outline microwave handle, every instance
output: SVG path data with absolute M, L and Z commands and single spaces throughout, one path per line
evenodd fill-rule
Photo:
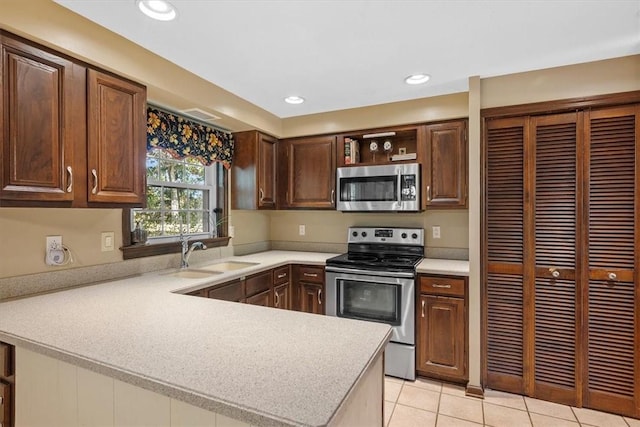
M 402 205 L 402 174 L 400 169 L 398 167 L 397 174 L 398 178 L 397 187 L 398 207 L 400 209 Z

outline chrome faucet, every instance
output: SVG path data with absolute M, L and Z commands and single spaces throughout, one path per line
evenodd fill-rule
M 199 249 L 202 250 L 207 249 L 207 247 L 204 243 L 199 241 L 193 242 L 189 246 L 189 242 L 187 238 L 181 234 L 180 237 L 180 241 L 182 246 L 181 268 L 188 268 L 189 264 L 188 263 L 189 258 L 192 252 Z

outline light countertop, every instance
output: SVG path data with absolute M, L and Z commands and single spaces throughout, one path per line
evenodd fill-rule
M 171 397 L 256 425 L 309 426 L 326 425 L 360 377 L 384 349 L 390 335 L 389 325 L 249 305 L 184 295 L 182 293 L 290 263 L 324 265 L 326 259 L 338 254 L 285 251 L 270 251 L 251 255 L 217 260 L 211 263 L 234 260 L 260 263 L 254 266 L 201 279 L 177 278 L 158 272 L 90 286 L 0 303 L 0 339 Z M 464 267 L 455 263 L 443 265 L 440 274 L 464 274 Z M 426 261 L 420 272 L 433 273 L 436 264 Z

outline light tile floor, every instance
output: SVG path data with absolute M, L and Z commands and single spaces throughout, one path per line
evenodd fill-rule
M 640 420 L 582 408 L 577 408 L 522 396 L 485 389 L 485 399 L 466 397 L 463 387 L 426 379 L 419 379 L 414 382 L 406 381 L 391 377 L 386 377 L 385 382 L 384 422 L 386 427 L 476 427 L 480 426 L 505 427 L 640 427 Z

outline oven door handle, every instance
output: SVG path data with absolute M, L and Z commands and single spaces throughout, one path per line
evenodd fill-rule
M 352 274 L 357 274 L 371 276 L 389 277 L 400 278 L 415 278 L 415 272 L 393 272 L 373 270 L 353 269 L 331 266 L 327 265 L 325 268 L 325 272 L 330 272 Z

